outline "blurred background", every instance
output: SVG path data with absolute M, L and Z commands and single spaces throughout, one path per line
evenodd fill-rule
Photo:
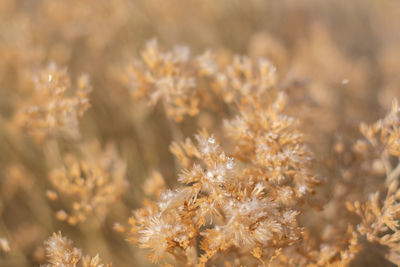
M 333 166 L 335 148 L 343 150 L 360 135 L 358 126 L 361 121 L 371 122 L 384 115 L 394 97 L 400 98 L 400 2 L 395 0 L 339 0 L 331 1 L 309 0 L 245 0 L 184 0 L 0 0 L 0 237 L 6 238 L 11 249 L 8 253 L 0 251 L 0 266 L 37 266 L 44 263 L 45 252 L 42 244 L 51 233 L 60 230 L 88 255 L 99 253 L 105 262 L 113 262 L 113 266 L 152 266 L 145 258 L 145 253 L 125 241 L 125 236 L 112 230 L 115 223 L 126 224 L 132 210 L 141 206 L 144 180 L 156 169 L 163 175 L 169 187 L 176 185 L 177 167 L 168 147 L 179 130 L 181 136 L 191 136 L 202 126 L 218 133 L 222 119 L 208 111 L 195 118 L 187 118 L 181 123 L 171 122 L 159 106 L 150 107 L 140 101 L 131 99 L 125 85 L 120 78 L 125 66 L 139 56 L 147 40 L 157 38 L 161 47 L 168 49 L 177 44 L 187 45 L 195 56 L 206 50 L 212 50 L 222 58 L 230 58 L 235 54 L 243 54 L 255 59 L 259 57 L 269 58 L 277 67 L 282 86 L 295 86 L 293 97 L 289 102 L 288 112 L 296 115 L 301 120 L 306 137 L 316 156 L 316 171 L 329 180 L 339 175 Z M 47 193 L 53 186 L 48 177 L 51 170 L 61 163 L 56 155 L 79 151 L 82 143 L 95 140 L 103 146 L 113 143 L 121 158 L 127 163 L 126 176 L 129 184 L 120 198 L 111 204 L 106 215 L 101 218 L 90 216 L 83 222 L 75 226 L 57 219 L 56 212 L 65 207 L 62 201 L 50 201 Z M 88 74 L 93 88 L 90 98 L 91 106 L 80 120 L 81 139 L 77 142 L 64 138 L 58 138 L 56 152 L 53 141 L 38 143 L 15 125 L 15 118 L 20 108 L 33 99 L 34 77 L 39 70 L 52 62 L 66 70 L 73 84 L 82 72 Z M 346 165 L 346 156 L 342 156 L 342 164 Z

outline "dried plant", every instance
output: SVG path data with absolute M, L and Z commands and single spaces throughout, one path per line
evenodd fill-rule
M 399 174 L 400 170 L 396 170 L 391 174 L 392 169 L 390 161 L 391 157 L 400 158 L 400 130 L 399 107 L 397 100 L 393 100 L 391 112 L 383 119 L 379 120 L 371 125 L 361 124 L 360 129 L 366 140 L 360 140 L 355 144 L 355 149 L 358 153 L 363 154 L 368 153 L 376 157 L 380 157 L 384 164 L 387 176 L 387 183 L 391 183 Z
M 71 154 L 65 156 L 64 165 L 51 172 L 49 178 L 55 190 L 47 190 L 47 197 L 51 200 L 56 200 L 60 197 L 65 198 L 69 205 L 68 212 L 63 209 L 57 212 L 57 218 L 70 224 L 74 225 L 85 220 L 89 214 L 95 213 L 101 221 L 104 217 L 107 209 L 110 204 L 117 200 L 126 189 L 128 185 L 126 179 L 126 163 L 120 159 L 114 146 L 110 145 L 103 151 L 98 143 L 93 143 L 83 148 L 83 156 L 79 158 Z
M 376 242 L 389 249 L 388 256 L 389 260 L 398 265 L 400 264 L 400 230 L 399 226 L 400 210 L 400 191 L 399 187 L 400 167 L 399 127 L 400 119 L 399 113 L 400 111 L 397 100 L 394 100 L 392 104 L 392 110 L 385 118 L 371 125 L 361 124 L 361 131 L 367 140 L 359 140 L 354 148 L 359 152 L 366 154 L 369 148 L 371 150 L 370 154 L 380 156 L 384 164 L 386 172 L 385 185 L 381 190 L 371 194 L 368 200 L 364 203 L 357 201 L 353 203 L 347 203 L 347 208 L 358 215 L 361 219 L 361 223 L 357 227 L 357 231 L 371 243 Z M 394 157 L 397 163 L 393 169 L 390 157 Z M 381 196 L 383 191 L 386 195 L 383 199 Z
M 136 99 L 144 98 L 148 100 L 149 104 L 153 105 L 161 101 L 166 111 L 168 116 L 178 121 L 182 121 L 184 115 L 195 116 L 199 111 L 202 91 L 199 86 L 200 80 L 212 75 L 217 69 L 217 65 L 211 52 L 207 51 L 194 59 L 190 58 L 190 51 L 188 47 L 184 46 L 176 46 L 170 51 L 165 52 L 160 50 L 156 39 L 152 39 L 146 43 L 146 48 L 141 52 L 142 61 L 138 61 L 128 66 L 126 73 L 122 78 L 123 82 L 127 85 L 130 90 L 132 96 Z
M 399 98 L 399 33 L 395 25 L 400 24 L 400 2 L 390 0 L 282 1 L 140 0 L 58 0 L 0 0 L 0 254 L 0 266 L 93 266 L 105 266 L 98 257 L 84 256 L 59 230 L 71 237 L 92 255 L 99 254 L 116 266 L 277 266 L 339 266 L 344 267 L 400 265 L 400 188 L 400 123 Z
M 324 265 L 347 266 L 352 263 L 362 246 L 359 226 L 355 232 L 352 222 L 348 222 L 344 237 L 340 242 L 332 240 L 322 248 L 316 249 L 309 245 L 318 241 L 306 234 L 307 230 L 302 227 L 298 215 L 305 211 L 304 203 L 316 204 L 307 197 L 315 192 L 314 187 L 321 183 L 312 172 L 312 154 L 305 144 L 303 135 L 296 129 L 297 120 L 281 113 L 285 106 L 286 96 L 277 86 L 276 70 L 269 62 L 261 60 L 255 65 L 247 58 L 235 57 L 231 65 L 226 66 L 226 71 L 215 74 L 212 86 L 217 98 L 221 97 L 223 102 L 233 104 L 230 108 L 231 119 L 225 120 L 225 143 L 232 144 L 231 152 L 225 152 L 214 137 L 203 131 L 196 136 L 197 146 L 189 139 L 180 144 L 172 143 L 171 150 L 184 168 L 178 179 L 183 185 L 173 191 L 168 190 L 161 194 L 157 202 L 145 202 L 145 208 L 136 211 L 131 219 L 130 241 L 139 243 L 140 247 L 150 249 L 149 257 L 155 262 L 169 254 L 174 256 L 175 263 L 203 266 L 210 263 L 233 257 L 237 262 L 247 262 L 250 255 L 264 263 L 280 265 L 289 262 L 296 265 Z M 385 146 L 383 155 L 387 164 L 389 155 L 396 156 L 397 150 L 398 106 L 395 100 L 391 114 L 371 127 L 362 125 L 360 129 L 374 147 L 374 152 L 380 152 L 374 137 L 380 130 L 380 140 Z M 154 183 L 146 182 L 145 191 L 150 192 L 157 191 L 161 182 Z M 392 206 L 390 221 L 394 226 L 397 216 L 397 208 Z M 390 243 L 379 242 L 384 246 L 395 247 L 399 240 L 392 238 Z M 389 183 L 398 177 L 396 168 L 393 174 L 388 174 Z M 303 250 L 305 254 L 296 256 L 292 249 Z M 356 151 L 365 146 L 360 140 L 356 147 Z M 361 211 L 357 211 L 360 215 L 368 211 L 368 205 Z M 393 206 L 396 200 L 393 196 L 388 204 Z M 375 216 L 383 217 L 383 211 L 378 214 L 375 208 Z M 353 211 L 357 209 L 347 203 L 348 208 Z M 374 224 L 370 217 L 367 225 Z M 359 208 L 361 204 L 354 204 Z
M 385 197 L 383 201 L 381 201 L 379 191 L 371 195 L 369 201 L 365 203 L 356 202 L 352 204 L 348 204 L 348 209 L 361 217 L 361 223 L 358 225 L 357 230 L 360 234 L 366 238 L 368 242 L 377 243 L 389 249 L 388 255 L 386 255 L 388 259 L 397 265 L 400 265 L 400 243 L 399 245 L 400 237 L 399 219 L 400 213 L 400 206 L 399 202 L 400 196 L 400 190 L 398 186 L 398 180 L 390 184 Z
M 81 117 L 90 106 L 88 97 L 92 89 L 87 75 L 83 75 L 77 80 L 75 94 L 71 98 L 67 93 L 71 86 L 71 82 L 66 70 L 58 67 L 53 63 L 42 69 L 34 79 L 34 89 L 29 97 L 25 98 L 25 102 L 21 104 L 20 111 L 16 118 L 17 124 L 33 136 L 39 143 L 48 138 L 54 136 L 64 136 L 75 139 L 79 138 L 80 134 L 79 132 L 78 117 Z
M 236 101 L 237 116 L 231 120 L 226 121 L 226 132 L 234 146 L 234 152 L 230 155 L 225 152 L 213 136 L 209 136 L 207 132 L 201 132 L 196 136 L 197 146 L 189 140 L 180 145 L 173 144 L 171 149 L 185 168 L 178 178 L 183 186 L 173 191 L 165 191 L 158 202 L 147 204 L 145 208 L 137 211 L 131 220 L 133 236 L 130 240 L 139 242 L 140 247 L 151 249 L 150 259 L 156 261 L 168 252 L 179 260 L 182 252 L 186 263 L 204 265 L 212 258 L 223 252 L 232 252 L 237 260 L 247 254 L 252 255 L 264 263 L 269 262 L 284 248 L 301 241 L 302 229 L 298 224 L 297 218 L 300 208 L 300 204 L 319 182 L 311 172 L 312 155 L 295 126 L 295 120 L 281 113 L 285 105 L 284 95 L 280 93 L 275 101 L 268 104 L 268 96 L 275 93 L 275 70 L 270 64 L 260 61 L 256 74 L 252 72 L 252 63 L 247 59 L 236 59 L 227 69 L 228 74 L 222 78 L 225 82 L 220 87 L 226 91 L 223 96 L 232 95 L 224 101 Z
M 46 253 L 48 260 L 47 260 L 49 264 L 43 266 L 54 267 L 58 266 L 73 267 L 79 266 L 86 267 L 111 267 L 111 263 L 106 265 L 102 264 L 98 254 L 93 257 L 87 256 L 83 256 L 81 250 L 76 248 L 72 246 L 72 241 L 65 237 L 61 235 L 61 232 L 54 233 L 45 243 Z
M 0 238 L 0 249 L 5 252 L 9 252 L 11 250 L 10 247 L 8 240 L 4 238 Z

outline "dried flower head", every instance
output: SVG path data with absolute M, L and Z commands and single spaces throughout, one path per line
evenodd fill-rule
M 313 187 L 319 183 L 311 171 L 312 155 L 304 143 L 302 136 L 296 128 L 295 120 L 282 114 L 284 99 L 282 94 L 278 94 L 277 100 L 268 104 L 263 109 L 258 97 L 246 97 L 247 93 L 239 92 L 238 116 L 234 119 L 226 122 L 227 133 L 234 145 L 235 153 L 228 156 L 215 137 L 203 131 L 196 135 L 197 145 L 188 140 L 181 144 L 174 143 L 170 148 L 184 168 L 178 179 L 183 185 L 175 190 L 168 190 L 162 193 L 158 202 L 147 204 L 145 208 L 135 211 L 134 216 L 131 220 L 131 241 L 139 243 L 140 247 L 150 249 L 150 256 L 153 261 L 157 261 L 168 253 L 173 255 L 178 259 L 183 256 L 187 263 L 203 266 L 210 260 L 217 260 L 221 253 L 233 253 L 237 259 L 251 255 L 264 263 L 272 260 L 281 249 L 292 246 L 302 240 L 302 229 L 298 223 L 297 217 L 301 210 L 299 205 L 304 197 L 313 191 Z M 261 95 L 267 93 L 268 87 L 258 87 Z
M 11 250 L 8 240 L 4 238 L 0 238 L 0 250 L 4 252 L 9 252 Z
M 84 267 L 111 267 L 111 264 L 105 265 L 101 263 L 101 260 L 98 255 L 94 256 L 96 257 L 82 256 L 82 251 L 79 249 L 72 246 L 72 241 L 65 237 L 61 235 L 61 232 L 53 233 L 53 234 L 45 243 L 48 264 L 44 266 L 49 267 L 75 267 L 79 266 Z
M 232 63 L 226 67 L 224 71 L 216 73 L 215 76 L 214 90 L 223 97 L 225 102 L 230 103 L 234 100 L 238 100 L 239 95 L 239 100 L 242 98 L 246 99 L 246 96 L 257 97 L 264 94 L 269 89 L 275 86 L 277 81 L 275 66 L 269 61 L 260 57 L 256 64 L 249 57 L 236 55 L 233 59 Z
M 364 152 L 368 145 L 375 149 L 375 153 L 381 153 L 386 152 L 387 156 L 391 156 L 400 157 L 400 114 L 399 104 L 396 98 L 392 103 L 392 108 L 390 113 L 383 119 L 379 120 L 372 125 L 368 125 L 364 123 L 360 126 L 361 131 L 364 136 L 368 142 L 368 144 L 365 143 L 365 141 L 359 141 L 355 147 L 358 152 Z
M 73 224 L 84 221 L 89 214 L 94 213 L 101 219 L 105 216 L 108 206 L 118 199 L 127 188 L 126 171 L 126 164 L 120 159 L 114 146 L 110 145 L 103 151 L 98 143 L 94 143 L 83 148 L 83 154 L 81 158 L 74 155 L 67 155 L 64 160 L 64 166 L 57 168 L 50 173 L 50 180 L 54 187 L 55 191 L 48 191 L 47 196 L 51 199 L 58 199 L 59 196 L 70 200 L 71 205 L 67 211 L 61 210 L 57 212 L 57 218 L 61 220 L 66 220 L 68 223 Z
M 146 43 L 145 49 L 142 52 L 142 60 L 129 65 L 123 80 L 130 90 L 134 98 L 146 98 L 152 106 L 158 102 L 162 102 L 168 116 L 178 121 L 182 121 L 184 115 L 195 116 L 199 111 L 199 106 L 202 99 L 201 94 L 205 94 L 199 87 L 202 78 L 213 75 L 217 68 L 212 52 L 208 51 L 196 58 L 191 58 L 189 48 L 185 46 L 174 46 L 171 51 L 161 51 L 155 38 Z
M 389 260 L 397 265 L 400 265 L 400 228 L 399 224 L 400 210 L 400 193 L 398 177 L 397 180 L 392 182 L 387 189 L 386 196 L 382 201 L 379 192 L 372 194 L 366 203 L 361 203 L 357 201 L 353 203 L 347 203 L 347 208 L 351 211 L 357 214 L 361 218 L 361 222 L 357 228 L 358 233 L 366 238 L 369 243 L 377 243 L 389 249 L 389 253 L 385 255 Z
M 54 63 L 50 63 L 48 66 L 40 70 L 34 80 L 34 88 L 29 96 L 25 96 L 24 100 L 19 109 L 16 119 L 17 124 L 34 137 L 36 141 L 41 142 L 47 138 L 57 136 L 61 136 L 76 139 L 80 137 L 78 121 L 78 117 L 81 117 L 90 106 L 88 97 L 92 89 L 87 75 L 83 75 L 79 77 L 74 88 L 74 93 L 71 97 L 71 81 L 66 69 L 57 67 Z
M 47 258 L 48 258 L 49 266 L 68 266 L 73 267 L 77 265 L 80 260 L 82 256 L 81 250 L 73 247 L 72 245 L 72 241 L 62 236 L 60 232 L 57 234 L 55 233 L 45 242 Z
M 361 131 L 366 140 L 359 140 L 355 146 L 356 151 L 366 157 L 378 157 L 384 165 L 386 173 L 385 180 L 385 186 L 370 195 L 368 200 L 364 202 L 357 201 L 345 203 L 349 211 L 356 213 L 361 219 L 361 223 L 357 226 L 357 230 L 360 235 L 365 237 L 368 242 L 373 243 L 377 243 L 389 249 L 389 253 L 385 256 L 392 262 L 398 265 L 400 264 L 400 229 L 399 225 L 400 211 L 400 190 L 399 186 L 400 170 L 400 154 L 399 146 L 400 138 L 399 109 L 397 100 L 392 101 L 392 110 L 385 118 L 369 126 L 365 124 L 361 124 Z M 392 166 L 392 158 L 396 159 L 397 165 Z M 384 198 L 380 195 L 387 194 Z

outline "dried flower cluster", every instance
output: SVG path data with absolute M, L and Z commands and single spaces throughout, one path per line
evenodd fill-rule
M 400 149 L 399 144 L 400 138 L 400 111 L 397 100 L 394 100 L 392 104 L 392 110 L 385 118 L 371 125 L 361 124 L 361 130 L 366 140 L 360 140 L 355 147 L 358 152 L 366 153 L 368 145 L 374 148 L 371 150 L 381 157 L 385 164 L 386 170 L 385 186 L 380 191 L 370 194 L 368 201 L 364 203 L 357 201 L 353 203 L 347 203 L 347 208 L 358 215 L 361 219 L 361 223 L 357 227 L 357 231 L 371 243 L 378 243 L 385 247 L 389 248 L 389 253 L 388 258 L 393 262 L 398 265 L 400 264 L 400 227 L 399 223 L 400 213 L 400 190 L 399 186 L 400 170 Z M 397 163 L 392 167 L 390 157 L 394 157 L 394 159 Z M 387 195 L 381 198 L 382 193 Z
M 233 252 L 237 259 L 250 253 L 263 262 L 267 262 L 283 248 L 292 245 L 302 239 L 302 229 L 298 224 L 299 205 L 319 182 L 311 172 L 312 154 L 304 143 L 303 136 L 296 128 L 296 120 L 281 113 L 286 103 L 283 93 L 279 93 L 275 102 L 270 101 L 271 95 L 276 95 L 275 82 L 275 68 L 264 61 L 260 61 L 254 73 L 252 64 L 248 59 L 236 57 L 225 73 L 219 74 L 219 88 L 224 91 L 225 101 L 230 102 L 235 101 L 236 115 L 233 119 L 226 121 L 226 132 L 235 149 L 229 154 L 219 145 L 214 137 L 205 132 L 201 132 L 196 136 L 197 146 L 189 140 L 180 145 L 175 143 L 171 148 L 184 168 L 178 179 L 184 185 L 176 190 L 162 193 L 158 202 L 148 203 L 146 207 L 137 211 L 131 221 L 133 233 L 138 235 L 131 240 L 137 240 L 141 247 L 151 249 L 151 259 L 157 260 L 168 252 L 179 258 L 179 253 L 183 253 L 186 262 L 203 266 L 210 259 L 219 252 Z
M 182 121 L 184 115 L 188 115 L 193 116 L 198 114 L 201 101 L 201 95 L 200 80 L 212 75 L 217 69 L 217 67 L 212 54 L 208 51 L 193 59 L 190 58 L 190 51 L 188 47 L 184 46 L 176 46 L 170 51 L 164 52 L 160 50 L 156 39 L 146 42 L 146 46 L 142 53 L 142 61 L 138 61 L 128 66 L 126 74 L 122 78 L 130 90 L 132 96 L 136 99 L 145 98 L 149 103 L 153 105 L 161 101 L 166 111 L 168 116 L 174 118 L 177 122 Z
M 387 175 L 390 186 L 387 199 L 381 211 L 378 204 L 378 193 L 373 204 L 367 203 L 364 208 L 357 201 L 354 208 L 347 202 L 348 209 L 366 218 L 356 231 L 350 222 L 340 242 L 331 241 L 319 249 L 312 247 L 313 239 L 302 226 L 298 216 L 304 209 L 307 202 L 311 204 L 309 196 L 315 192 L 315 188 L 320 182 L 312 172 L 313 155 L 304 142 L 304 138 L 297 128 L 298 122 L 293 118 L 283 114 L 287 97 L 277 86 L 276 70 L 268 61 L 260 60 L 254 65 L 249 58 L 236 56 L 225 71 L 216 72 L 216 76 L 210 76 L 211 86 L 224 103 L 232 103 L 230 109 L 231 119 L 224 120 L 226 142 L 232 145 L 230 152 L 226 152 L 213 136 L 204 131 L 196 135 L 197 146 L 189 139 L 182 143 L 172 143 L 171 150 L 183 168 L 178 180 L 183 186 L 156 194 L 164 184 L 159 175 L 156 183 L 154 177 L 144 185 L 145 191 L 159 198 L 156 202 L 146 201 L 144 209 L 136 210 L 131 220 L 130 240 L 151 251 L 149 256 L 155 262 L 169 254 L 174 256 L 175 263 L 179 263 L 200 266 L 232 257 L 238 262 L 246 262 L 245 258 L 251 255 L 265 264 L 322 265 L 349 266 L 361 249 L 361 236 L 366 234 L 367 229 L 377 229 L 367 235 L 368 242 L 377 242 L 390 248 L 391 253 L 397 254 L 398 238 L 396 233 L 379 238 L 375 236 L 388 230 L 396 231 L 398 216 L 397 199 L 394 195 L 397 187 L 398 169 Z M 379 139 L 388 155 L 396 156 L 398 148 L 398 106 L 395 100 L 391 113 L 384 119 L 370 127 L 362 125 L 361 131 L 373 146 L 375 153 L 379 151 L 376 135 L 380 132 Z M 367 145 L 359 141 L 355 147 L 355 153 Z M 398 261 L 391 256 L 393 263 Z
M 83 256 L 81 250 L 76 248 L 72 246 L 72 241 L 65 237 L 61 235 L 61 232 L 54 233 L 47 241 L 45 241 L 46 253 L 48 260 L 47 260 L 49 264 L 43 266 L 52 267 L 74 267 L 78 266 L 87 267 L 111 267 L 110 263 L 106 265 L 102 264 L 99 255 L 93 257 L 87 256 Z
M 57 200 L 61 196 L 68 199 L 67 203 L 71 203 L 68 211 L 62 210 L 57 211 L 57 217 L 59 220 L 66 221 L 70 224 L 74 225 L 85 220 L 88 214 L 95 213 L 99 219 L 103 218 L 110 203 L 112 203 L 121 196 L 127 187 L 126 174 L 126 164 L 118 157 L 117 152 L 114 146 L 110 145 L 103 151 L 98 143 L 93 143 L 83 148 L 83 154 L 81 159 L 73 155 L 66 155 L 64 161 L 64 165 L 52 171 L 49 177 L 53 186 L 56 191 L 47 191 L 48 198 L 52 200 Z
M 366 140 L 359 140 L 355 147 L 356 150 L 360 153 L 365 153 L 369 149 L 371 153 L 375 153 L 375 155 L 381 155 L 384 160 L 386 161 L 390 160 L 389 157 L 400 157 L 400 131 L 399 108 L 398 101 L 394 100 L 392 104 L 392 109 L 390 113 L 383 119 L 379 120 L 372 125 L 368 125 L 364 123 L 361 124 L 360 129 Z M 389 172 L 390 168 L 385 170 Z M 392 182 L 391 178 L 388 182 Z M 384 163 L 389 164 L 388 161 Z
M 76 83 L 76 88 L 75 93 L 71 98 L 67 93 L 71 86 L 71 82 L 66 69 L 58 68 L 53 62 L 38 73 L 34 78 L 34 88 L 29 97 L 24 98 L 25 102 L 21 104 L 20 111 L 16 118 L 17 124 L 32 135 L 38 142 L 42 142 L 46 138 L 54 136 L 64 136 L 75 139 L 79 138 L 78 117 L 81 117 L 90 106 L 88 97 L 92 89 L 87 75 L 80 76 Z
M 0 0 L 0 227 L 0 266 L 69 266 L 104 267 L 102 259 L 117 266 L 224 266 L 317 267 L 400 266 L 400 159 L 399 60 L 400 34 L 395 26 L 400 24 L 400 2 L 390 0 L 282 1 L 142 0 Z M 74 248 L 70 236 L 82 249 Z M 96 257 L 83 256 L 85 251 Z

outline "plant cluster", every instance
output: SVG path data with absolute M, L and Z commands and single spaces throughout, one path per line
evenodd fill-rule
M 68 267 L 151 266 L 299 266 L 314 267 L 400 266 L 400 157 L 399 59 L 400 34 L 394 26 L 400 23 L 400 2 L 385 0 L 290 1 L 180 0 L 161 1 L 157 0 L 0 0 L 0 210 L 0 266 L 63 266 Z

